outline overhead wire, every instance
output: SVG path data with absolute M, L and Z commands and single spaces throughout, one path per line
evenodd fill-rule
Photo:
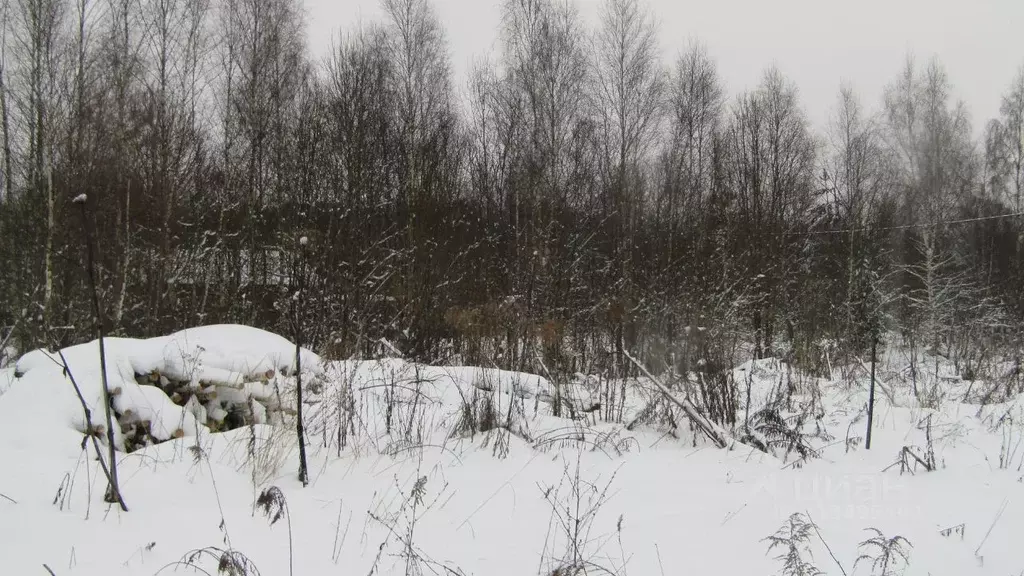
M 961 219 L 927 222 L 884 227 L 866 227 L 824 230 L 814 230 L 799 232 L 785 232 L 784 235 L 794 236 L 811 235 L 844 234 L 859 232 L 872 232 L 902 230 L 908 229 L 934 227 L 946 225 L 955 225 L 994 220 L 1011 218 L 1024 217 L 1024 212 L 1012 213 Z

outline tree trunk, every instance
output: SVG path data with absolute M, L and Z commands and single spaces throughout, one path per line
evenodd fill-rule
M 46 213 L 46 240 L 44 258 L 45 271 L 44 308 L 45 323 L 47 327 L 52 317 L 51 304 L 53 290 L 54 268 L 53 262 L 55 227 L 55 201 L 52 178 L 52 167 L 47 164 L 45 171 L 46 203 L 47 208 Z
M 0 129 L 3 133 L 2 147 L 3 159 L 3 187 L 0 191 L 0 201 L 11 196 L 13 189 L 13 185 L 12 180 L 13 176 L 10 141 L 10 117 L 7 100 L 7 89 L 5 81 L 5 60 L 6 56 L 5 51 L 0 51 Z M 5 39 L 0 39 L 0 48 L 4 45 Z

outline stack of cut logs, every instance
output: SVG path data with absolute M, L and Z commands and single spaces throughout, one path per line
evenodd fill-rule
M 281 420 L 283 414 L 293 415 L 295 410 L 283 404 L 282 398 L 286 397 L 282 390 L 283 378 L 273 369 L 263 373 L 237 378 L 233 381 L 197 380 L 185 381 L 172 379 L 157 371 L 135 375 L 136 381 L 142 386 L 152 386 L 160 388 L 172 401 L 194 416 L 197 422 L 204 425 L 212 432 L 226 431 L 255 424 L 266 424 Z M 124 437 L 125 449 L 130 452 L 142 447 L 159 443 L 150 433 L 150 421 L 139 419 L 131 410 L 127 410 L 117 416 Z M 176 438 L 185 435 L 179 428 L 172 436 Z

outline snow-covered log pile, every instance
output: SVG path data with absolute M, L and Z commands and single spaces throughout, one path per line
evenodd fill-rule
M 537 426 L 565 427 L 564 419 L 590 421 L 600 407 L 601 383 L 581 376 L 555 386 L 542 376 L 489 368 L 428 366 L 397 359 L 325 362 L 311 350 L 301 350 L 304 426 L 309 442 L 344 447 L 350 440 L 367 440 L 383 451 L 410 445 L 503 430 L 529 443 L 539 440 Z M 166 336 L 147 339 L 105 338 L 106 374 L 110 392 L 115 446 L 125 452 L 173 439 L 263 423 L 293 429 L 295 414 L 295 345 L 284 337 L 242 325 L 215 325 L 189 329 Z M 61 445 L 78 446 L 84 433 L 107 439 L 98 340 L 55 351 L 35 350 L 21 356 L 13 367 L 0 371 L 0 432 L 17 436 L 40 426 L 62 430 Z M 87 424 L 82 402 L 87 403 L 91 416 Z
M 295 345 L 279 335 L 240 325 L 215 325 L 189 329 L 166 336 L 148 339 L 104 338 L 107 376 L 113 412 L 117 419 L 114 429 L 116 447 L 125 451 L 179 437 L 196 435 L 202 426 L 214 431 L 234 428 L 251 423 L 270 423 L 290 409 L 286 389 L 295 374 Z M 23 434 L 37 425 L 38 414 L 47 414 L 47 421 L 67 428 L 69 434 L 93 433 L 102 436 L 105 429 L 98 340 L 57 351 L 35 350 L 19 358 L 4 402 L 0 403 L 0 433 Z M 323 373 L 320 357 L 304 348 L 301 352 L 301 368 L 308 382 L 315 384 Z M 91 412 L 92 431 L 87 429 L 85 415 L 72 378 Z
M 104 338 L 116 448 L 127 451 L 204 431 L 225 431 L 253 424 L 293 425 L 295 413 L 295 345 L 287 339 L 265 331 L 241 325 L 216 325 L 188 329 L 168 336 L 145 339 Z M 425 366 L 398 359 L 325 363 L 313 352 L 302 349 L 305 427 L 310 441 L 344 445 L 346 435 L 370 440 L 382 448 L 446 437 L 474 435 L 500 429 L 531 442 L 531 420 L 552 415 L 558 402 L 564 414 L 587 417 L 588 387 L 569 382 L 557 390 L 542 376 L 486 368 Z M 98 340 L 55 351 L 35 350 L 24 355 L 0 376 L 0 393 L 8 395 L 0 405 L 0 433 L 21 434 L 39 425 L 66 430 L 65 445 L 78 445 L 84 432 L 106 439 Z M 75 382 L 91 412 L 89 430 Z

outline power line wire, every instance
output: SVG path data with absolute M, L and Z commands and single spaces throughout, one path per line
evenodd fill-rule
M 800 232 L 786 232 L 785 235 L 795 236 L 806 235 L 845 234 L 855 232 L 870 232 L 900 230 L 918 228 L 933 227 L 943 225 L 953 225 L 1009 218 L 1024 217 L 1024 212 L 1012 213 L 989 216 L 952 220 L 940 221 L 928 223 L 919 223 L 885 227 L 867 227 L 812 231 Z

